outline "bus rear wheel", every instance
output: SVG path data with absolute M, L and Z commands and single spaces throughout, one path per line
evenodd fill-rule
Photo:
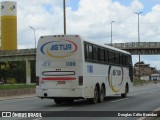
M 104 102 L 105 93 L 105 89 L 103 85 L 101 88 L 99 101 L 100 103 Z
M 127 97 L 128 89 L 129 89 L 127 84 L 125 87 L 125 93 L 122 93 L 121 96 L 122 98 L 126 98 Z
M 97 104 L 98 103 L 99 93 L 98 88 L 99 87 L 95 86 L 94 93 L 94 97 L 90 99 L 92 104 Z

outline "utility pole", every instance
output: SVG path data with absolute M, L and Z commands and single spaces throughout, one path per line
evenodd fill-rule
M 138 15 L 138 46 L 140 50 L 140 34 L 139 23 L 139 15 L 144 12 L 136 12 L 134 13 Z M 139 52 L 139 78 L 141 86 L 143 85 L 141 82 L 141 76 L 140 63 L 140 51 Z
M 63 4 L 64 16 L 64 36 L 66 33 L 66 9 L 65 4 L 65 0 L 63 0 Z
M 28 26 L 34 31 L 34 35 L 35 45 L 35 50 L 36 48 L 36 39 L 35 28 L 31 26 Z
M 112 21 L 111 24 L 111 46 L 113 46 L 112 41 L 112 23 L 116 22 L 114 21 Z

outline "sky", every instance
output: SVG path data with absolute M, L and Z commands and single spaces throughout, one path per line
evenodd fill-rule
M 81 35 L 85 38 L 91 41 L 97 42 L 101 44 L 110 43 L 111 25 L 111 21 L 116 21 L 112 25 L 113 39 L 113 43 L 134 42 L 138 42 L 137 31 L 137 15 L 133 12 L 144 12 L 140 16 L 139 21 L 140 19 L 140 42 L 160 42 L 160 0 L 66 0 L 66 14 L 67 30 L 67 34 L 76 34 Z M 11 0 L 17 2 L 17 8 L 18 30 L 18 48 L 21 49 L 34 48 L 35 44 L 34 37 L 34 31 L 28 26 L 32 26 L 36 32 L 36 43 L 40 37 L 40 36 L 49 35 L 63 34 L 63 0 Z M 151 64 L 151 66 L 160 69 L 160 55 L 155 55 L 149 56 L 143 55 L 140 59 L 147 64 Z M 138 62 L 138 57 L 133 55 L 133 63 Z

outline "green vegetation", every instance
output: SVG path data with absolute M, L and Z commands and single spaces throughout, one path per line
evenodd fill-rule
M 0 85 L 0 90 L 4 90 L 13 89 L 18 89 L 31 88 L 35 88 L 36 85 L 34 84 L 27 85 L 25 84 L 3 84 L 5 85 Z
M 133 81 L 133 85 L 142 85 L 140 84 L 144 85 L 143 84 L 155 83 L 155 81 L 147 80 L 141 80 L 137 79 Z
M 26 83 L 26 65 L 25 61 L 14 61 L 12 62 L 0 62 L 0 80 L 2 80 L 3 79 L 5 84 L 9 84 L 22 83 Z M 35 73 L 35 61 L 30 61 L 31 63 L 31 83 L 35 83 L 35 78 L 36 80 Z

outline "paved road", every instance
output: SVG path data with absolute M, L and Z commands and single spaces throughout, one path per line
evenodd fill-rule
M 105 102 L 98 104 L 92 105 L 94 104 L 89 104 L 88 102 L 83 100 L 79 101 L 77 101 L 71 105 L 64 104 L 62 105 L 56 105 L 52 99 L 45 99 L 41 100 L 41 99 L 35 97 L 19 99 L 7 100 L 0 101 L 0 111 L 47 111 L 45 115 L 52 115 L 53 117 L 53 112 L 51 111 L 110 111 L 108 112 L 113 111 L 114 114 L 114 111 L 152 111 L 158 109 L 159 109 L 160 112 L 160 84 L 152 84 L 154 85 L 150 85 L 138 87 L 134 87 L 133 91 L 129 94 L 127 98 L 123 98 L 123 99 L 119 96 L 113 96 L 107 97 L 105 98 Z M 82 118 L 88 120 L 103 120 L 114 119 L 112 120 L 121 119 L 129 119 L 127 120 L 134 119 L 132 120 L 137 119 L 141 117 L 132 118 L 134 117 L 125 118 L 121 118 L 115 117 L 116 118 L 110 117 L 91 117 L 81 117 L 77 118 L 73 117 L 55 117 L 53 118 L 47 118 L 48 120 L 54 120 L 52 119 L 59 120 L 73 120 L 77 119 L 81 120 Z M 87 112 L 88 115 L 93 115 L 93 116 L 99 112 Z M 35 120 L 45 120 L 46 118 L 33 118 Z M 30 120 L 31 118 L 25 118 L 26 120 Z M 72 112 L 70 113 L 76 114 L 76 112 Z M 8 118 L 4 118 L 4 120 L 8 120 Z M 15 120 L 18 119 L 16 117 Z M 21 118 L 19 118 L 19 119 L 23 119 Z M 107 112 L 105 113 L 108 114 Z

